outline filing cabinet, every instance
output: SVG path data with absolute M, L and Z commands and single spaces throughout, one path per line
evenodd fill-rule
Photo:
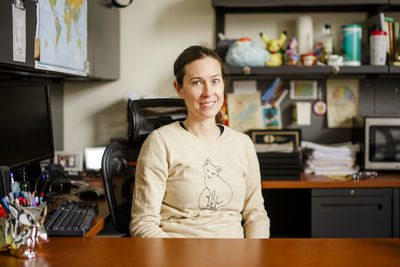
M 339 189 L 312 189 L 311 196 L 311 236 L 324 238 L 335 237 L 363 237 L 367 238 L 382 237 L 392 237 L 392 226 L 393 220 L 392 216 L 393 188 L 341 188 Z

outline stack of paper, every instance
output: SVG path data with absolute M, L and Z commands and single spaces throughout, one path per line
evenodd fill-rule
M 358 144 L 345 143 L 330 145 L 323 145 L 305 141 L 302 142 L 302 147 L 304 151 L 309 151 L 308 156 L 305 162 L 304 171 L 306 173 L 313 173 L 319 175 L 328 175 L 332 174 L 339 175 L 349 175 L 354 173 L 358 171 L 358 168 L 355 163 L 356 159 L 356 154 L 360 149 Z

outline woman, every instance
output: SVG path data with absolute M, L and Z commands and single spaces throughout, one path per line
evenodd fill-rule
M 234 131 L 228 127 L 216 123 L 215 118 L 224 103 L 224 78 L 221 59 L 214 51 L 200 46 L 191 46 L 183 51 L 174 63 L 175 80 L 174 86 L 179 97 L 183 98 L 187 107 L 188 115 L 185 121 L 172 123 L 153 131 L 143 144 L 137 163 L 130 228 L 131 237 L 168 237 L 241 238 L 245 237 L 262 238 L 269 238 L 269 222 L 262 198 L 259 166 L 253 143 L 247 135 Z

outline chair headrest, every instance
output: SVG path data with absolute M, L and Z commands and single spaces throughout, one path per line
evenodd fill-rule
M 144 99 L 132 100 L 128 102 L 128 136 L 130 140 L 137 140 L 145 137 L 154 130 L 164 125 L 171 123 L 171 122 L 184 120 L 187 116 L 187 109 L 183 99 L 173 98 L 156 98 L 154 99 Z

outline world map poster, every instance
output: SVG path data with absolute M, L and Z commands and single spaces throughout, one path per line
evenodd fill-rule
M 39 69 L 43 69 L 83 76 L 87 76 L 86 64 L 87 58 L 87 0 L 39 0 L 37 7 L 37 25 L 35 47 L 35 67 Z

